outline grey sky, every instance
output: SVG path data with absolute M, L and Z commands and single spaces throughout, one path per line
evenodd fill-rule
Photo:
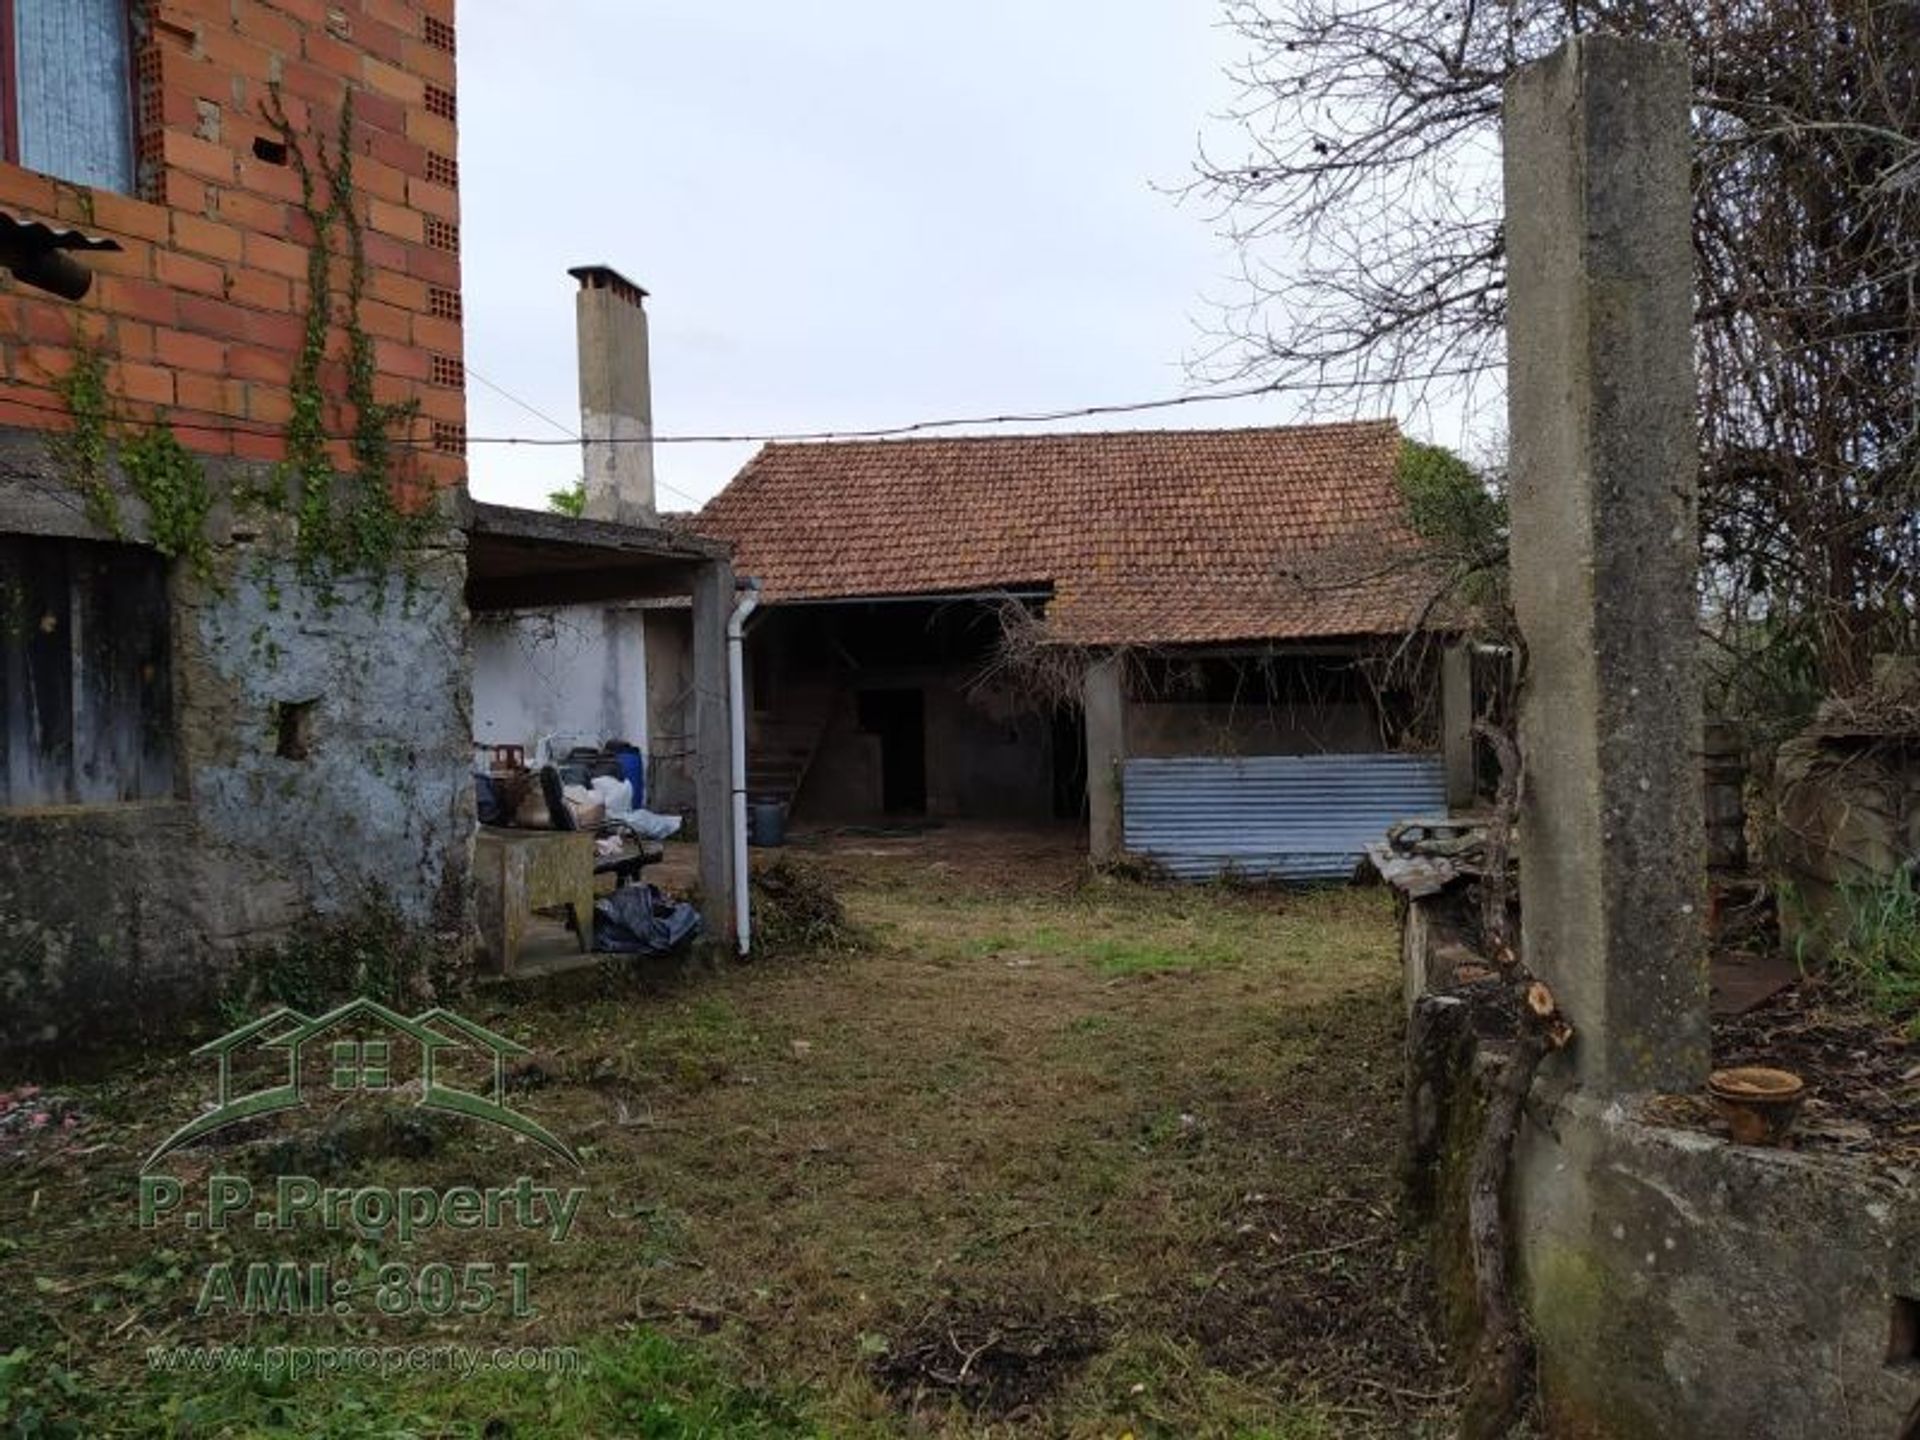
M 546 5 L 467 0 L 460 13 L 461 162 L 467 358 L 471 369 L 570 426 L 576 421 L 571 264 L 607 262 L 650 290 L 655 427 L 663 434 L 835 428 L 1152 398 L 1191 389 L 1182 361 L 1198 347 L 1209 294 L 1228 293 L 1232 261 L 1201 214 L 1152 188 L 1185 175 L 1198 134 L 1229 94 L 1219 70 L 1236 52 L 1207 0 L 814 0 L 552 0 Z M 482 498 L 534 505 L 578 471 L 571 450 L 475 446 L 472 487 Z M 725 484 L 754 447 L 685 446 L 659 452 L 662 508 L 689 508 Z M 1285 398 L 1212 404 L 1110 423 L 1142 425 L 1284 424 L 1297 409 Z M 556 436 L 558 432 L 475 381 L 468 386 L 471 434 Z

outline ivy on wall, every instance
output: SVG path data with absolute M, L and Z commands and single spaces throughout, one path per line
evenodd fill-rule
M 96 349 L 77 341 L 73 366 L 53 383 L 72 420 L 71 430 L 51 438 L 48 446 L 56 462 L 64 468 L 68 481 L 82 497 L 88 520 L 118 539 L 124 533 L 116 495 L 108 479 L 107 462 L 111 403 L 106 384 L 106 362 Z
M 206 523 L 213 503 L 204 468 L 198 458 L 185 449 L 170 426 L 156 425 L 124 439 L 119 450 L 120 466 L 134 492 L 146 503 L 149 513 L 149 538 L 162 555 L 187 561 L 198 578 L 208 580 L 211 574 L 211 550 Z
M 397 432 L 418 416 L 417 399 L 385 404 L 375 396 L 375 347 L 359 318 L 369 276 L 363 223 L 356 209 L 352 162 L 353 100 L 348 92 L 333 140 L 301 133 L 290 121 L 276 85 L 262 109 L 300 178 L 302 211 L 311 226 L 302 340 L 291 372 L 291 415 L 284 429 L 285 458 L 275 465 L 270 485 L 234 491 L 235 508 L 292 509 L 295 525 L 294 555 L 302 574 L 330 595 L 329 581 L 349 575 L 387 574 L 428 537 L 436 520 L 430 509 L 409 514 L 396 499 Z M 114 449 L 128 489 L 147 505 L 150 541 L 162 554 L 187 560 L 201 579 L 210 577 L 212 556 L 207 526 L 213 499 L 203 462 L 183 446 L 164 416 L 147 426 L 120 420 L 107 385 L 108 363 L 95 345 L 77 340 L 73 366 L 54 383 L 72 422 L 70 431 L 49 440 L 50 452 L 83 500 L 89 521 L 117 539 L 126 533 L 108 461 Z M 335 399 L 352 417 L 344 438 L 349 465 L 336 467 L 328 419 Z M 343 372 L 337 397 L 327 394 L 328 380 Z M 344 282 L 336 294 L 336 269 L 344 262 Z
M 353 99 L 348 92 L 332 147 L 321 135 L 303 136 L 289 120 L 277 86 L 271 89 L 263 114 L 284 145 L 302 186 L 301 209 L 313 231 L 307 266 L 307 310 L 292 379 L 292 415 L 287 428 L 284 473 L 297 497 L 299 559 L 307 572 L 323 576 L 388 570 L 403 551 L 418 543 L 432 522 L 426 514 L 407 514 L 396 504 L 393 431 L 417 416 L 417 400 L 383 404 L 374 396 L 375 348 L 360 319 L 368 272 L 362 222 L 353 202 Z M 348 442 L 353 464 L 348 475 L 337 474 L 329 452 L 323 379 L 336 320 L 345 337 L 345 399 L 354 416 Z M 338 305 L 334 291 L 336 238 L 345 245 L 346 287 Z
M 117 439 L 119 467 L 131 492 L 145 504 L 149 517 L 149 540 L 164 556 L 186 560 L 200 579 L 210 578 L 211 548 L 205 526 L 213 504 L 203 465 L 164 423 L 136 428 L 117 421 L 106 383 L 106 361 L 96 347 L 78 345 L 71 369 L 54 383 L 73 420 L 71 430 L 50 440 L 51 452 L 83 499 L 88 520 L 117 539 L 127 538 L 118 498 L 108 474 L 109 447 Z

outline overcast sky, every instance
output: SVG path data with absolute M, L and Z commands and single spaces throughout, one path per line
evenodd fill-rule
M 660 434 L 840 428 L 1155 398 L 1194 389 L 1183 364 L 1202 344 L 1209 297 L 1231 293 L 1232 260 L 1201 211 L 1155 190 L 1185 177 L 1200 133 L 1231 94 L 1220 69 L 1236 52 L 1208 0 L 731 0 L 549 0 L 545 5 L 469 0 L 460 12 L 461 194 L 470 434 L 560 437 L 560 432 L 487 387 L 489 380 L 570 428 L 577 424 L 571 265 L 606 262 L 649 290 L 655 425 Z M 579 472 L 572 449 L 473 446 L 471 487 L 480 498 L 535 505 Z M 658 453 L 662 509 L 692 508 L 726 483 L 754 446 L 665 446 Z M 1284 423 L 1297 417 L 1289 400 L 1216 403 L 1110 423 L 1154 426 Z

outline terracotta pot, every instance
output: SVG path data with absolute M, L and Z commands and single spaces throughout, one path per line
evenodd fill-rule
M 1714 1071 L 1707 1088 L 1723 1118 L 1728 1122 L 1735 1143 L 1756 1146 L 1780 1145 L 1793 1125 L 1805 1095 L 1804 1081 L 1792 1072 L 1765 1067 L 1751 1066 Z

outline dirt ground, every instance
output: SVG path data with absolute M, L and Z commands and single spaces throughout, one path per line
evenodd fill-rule
M 1071 832 L 950 829 L 799 836 L 789 859 L 835 885 L 860 938 L 822 955 L 637 973 L 625 965 L 484 993 L 461 1012 L 533 1048 L 517 1068 L 515 1104 L 581 1150 L 581 1177 L 526 1145 L 463 1121 L 410 1124 L 346 1108 L 320 1127 L 181 1152 L 173 1174 L 311 1172 L 333 1185 L 486 1183 L 518 1173 L 588 1189 L 574 1232 L 560 1244 L 512 1236 L 353 1237 L 141 1230 L 132 1215 L 139 1157 L 209 1092 L 204 1061 L 158 1057 L 107 1082 L 28 1097 L 40 1121 L 0 1129 L 0 1404 L 79 1434 L 1306 1436 L 1446 1434 L 1455 1392 L 1425 1326 L 1425 1275 L 1395 1226 L 1392 1173 L 1398 1102 L 1396 936 L 1383 892 L 1166 888 L 1090 875 Z M 521 1320 L 316 1315 L 266 1320 L 193 1313 L 207 1263 L 230 1254 L 356 1265 L 530 1259 L 536 1314 Z M 212 1382 L 146 1375 L 149 1345 L 287 1338 L 586 1344 L 601 1367 L 584 1380 Z

